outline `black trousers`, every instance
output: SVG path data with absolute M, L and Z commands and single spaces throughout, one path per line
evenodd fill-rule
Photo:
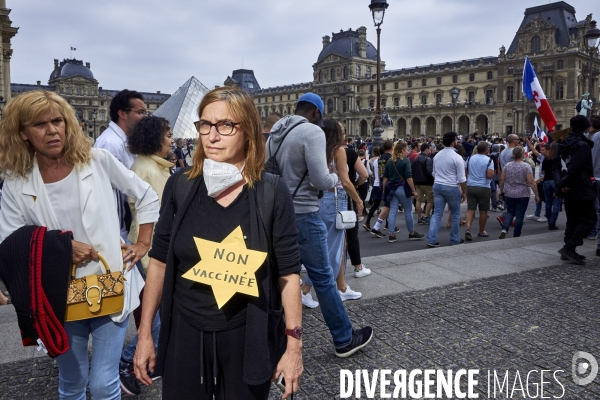
M 347 249 L 352 265 L 361 265 L 360 245 L 358 235 L 358 221 L 352 229 L 347 229 L 346 231 Z M 356 203 L 352 199 L 348 198 L 348 202 L 352 202 L 352 209 L 356 210 Z M 351 209 L 349 204 L 348 209 Z
M 243 380 L 243 358 L 245 346 L 246 325 L 225 331 L 217 332 L 201 332 L 189 324 L 180 314 L 175 305 L 173 311 L 171 332 L 162 380 L 163 388 L 162 399 L 187 400 L 213 400 L 213 393 L 216 400 L 264 400 L 268 399 L 271 384 L 269 380 L 260 385 L 248 385 Z
M 576 247 L 581 246 L 591 230 L 595 225 L 597 221 L 597 217 L 594 205 L 594 200 L 581 200 L 574 198 L 565 198 L 564 203 L 565 210 L 567 221 L 564 236 L 565 247 L 570 250 L 574 251 Z

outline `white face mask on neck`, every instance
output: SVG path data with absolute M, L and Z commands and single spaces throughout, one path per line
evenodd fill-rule
M 204 160 L 203 171 L 204 180 L 209 196 L 214 198 L 218 196 L 227 189 L 232 186 L 243 180 L 242 174 L 245 164 L 240 171 L 234 165 L 222 162 L 217 162 L 207 158 Z

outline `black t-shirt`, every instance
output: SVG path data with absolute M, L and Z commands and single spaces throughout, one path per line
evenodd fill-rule
M 385 167 L 387 163 L 388 160 L 392 158 L 390 153 L 384 153 L 379 157 L 378 161 L 378 165 L 380 181 L 380 185 L 383 190 L 383 176 L 385 172 Z
M 355 184 L 357 180 L 355 168 L 355 164 L 358 158 L 358 154 L 356 152 L 353 148 L 347 147 L 346 152 L 348 168 L 349 179 L 353 185 Z
M 187 210 L 177 234 L 174 239 L 174 253 L 178 263 L 175 287 L 174 302 L 179 309 L 183 318 L 194 327 L 203 331 L 221 331 L 231 329 L 243 325 L 246 321 L 246 312 L 249 298 L 246 294 L 237 293 L 219 310 L 211 286 L 186 279 L 181 276 L 195 266 L 201 258 L 193 237 L 219 242 L 225 238 L 236 228 L 240 225 L 248 246 L 250 242 L 247 236 L 250 231 L 250 210 L 248 198 L 248 191 L 246 186 L 237 198 L 229 206 L 224 207 L 217 203 L 215 199 L 208 196 L 205 185 L 203 181 L 198 190 L 196 197 Z
M 547 157 L 546 156 L 542 162 L 541 169 L 543 171 L 544 175 L 543 181 L 547 181 L 554 180 L 552 170 L 552 165 L 553 161 Z
M 178 147 L 174 150 L 174 153 L 177 157 L 177 161 L 176 166 L 179 167 L 180 167 L 179 160 L 182 159 L 183 161 L 184 167 L 188 166 L 187 162 L 182 149 Z

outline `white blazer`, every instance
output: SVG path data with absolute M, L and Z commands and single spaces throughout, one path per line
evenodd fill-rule
M 65 193 L 65 196 L 79 195 L 81 209 L 72 211 L 80 214 L 85 232 L 95 250 L 104 256 L 111 269 L 122 266 L 121 240 L 114 188 L 118 189 L 130 197 L 136 199 L 137 218 L 140 224 L 157 222 L 159 214 L 159 199 L 148 183 L 143 181 L 132 171 L 127 168 L 106 150 L 93 148 L 92 152 L 93 156 L 89 164 L 74 169 L 79 181 L 79 193 Z M 61 229 L 48 199 L 38 165 L 34 158 L 33 170 L 27 174 L 27 180 L 20 177 L 9 178 L 5 180 L 0 210 L 0 242 L 4 241 L 8 236 L 22 226 L 31 225 L 44 226 L 51 230 Z M 76 278 L 104 272 L 97 262 L 81 265 L 76 271 Z

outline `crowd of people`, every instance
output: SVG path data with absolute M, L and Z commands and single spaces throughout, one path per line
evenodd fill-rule
M 148 115 L 142 94 L 124 89 L 111 100 L 109 126 L 92 145 L 80 128 L 74 109 L 58 94 L 42 91 L 25 92 L 7 104 L 0 125 L 0 171 L 2 175 L 0 218 L 0 276 L 9 289 L 10 299 L 0 292 L 0 304 L 14 303 L 24 345 L 40 344 L 58 362 L 60 399 L 84 399 L 88 388 L 93 398 L 118 400 L 122 392 L 135 395 L 161 377 L 163 398 L 214 398 L 267 399 L 272 382 L 277 381 L 285 398 L 297 390 L 302 374 L 302 306 L 319 309 L 330 332 L 335 356 L 345 358 L 368 346 L 375 333 L 370 326 L 354 327 L 343 303 L 363 296 L 345 281 L 348 257 L 355 278 L 367 278 L 372 272 L 361 262 L 359 227 L 393 244 L 401 236 L 436 248 L 446 206 L 451 246 L 490 236 L 485 229 L 489 212 L 503 212 L 496 218 L 503 228 L 498 239 L 504 239 L 512 228 L 514 238 L 520 236 L 525 218 L 548 223 L 548 230 L 560 230 L 556 223 L 561 207 L 566 211 L 565 244 L 558 252 L 562 258 L 581 265 L 584 259 L 575 249 L 587 238 L 596 237 L 600 164 L 600 117 L 573 116 L 568 129 L 555 133 L 548 144 L 532 137 L 447 133 L 438 138 L 387 140 L 377 147 L 369 140 L 347 138 L 344 126 L 334 119 L 324 119 L 324 103 L 316 93 L 305 93 L 298 101 L 293 115 L 270 114 L 263 125 L 250 95 L 235 87 L 218 87 L 206 93 L 198 108 L 195 126 L 199 137 L 193 156 L 190 141 L 175 140 L 168 120 Z M 132 341 L 125 344 L 125 332 L 131 314 L 138 332 Z M 82 300 L 85 317 L 69 317 L 76 297 Z M 121 294 L 120 309 L 103 312 L 116 292 Z M 406 234 L 396 226 L 398 212 L 404 213 Z M 537 204 L 534 214 L 525 215 L 532 193 Z M 459 205 L 468 203 L 464 220 Z M 91 361 L 87 351 L 91 339 Z

